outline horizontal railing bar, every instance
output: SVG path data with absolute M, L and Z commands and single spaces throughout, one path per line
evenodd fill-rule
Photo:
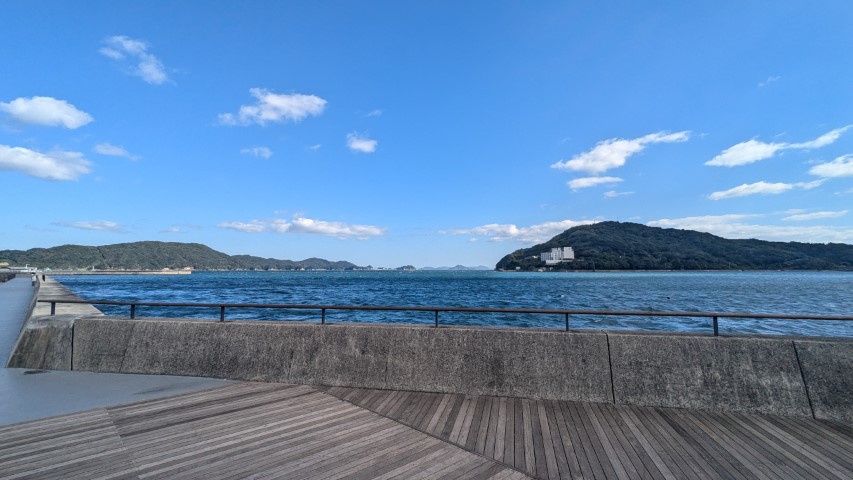
M 672 312 L 558 309 L 514 308 L 445 307 L 421 306 L 377 306 L 331 305 L 279 304 L 221 303 L 196 303 L 150 302 L 103 300 L 47 299 L 38 299 L 42 303 L 110 305 L 125 306 L 131 305 L 161 307 L 228 308 L 285 309 L 365 311 L 417 311 L 440 312 L 495 313 L 583 315 L 628 316 L 686 317 L 709 318 L 717 317 L 724 318 L 773 319 L 800 320 L 852 321 L 853 316 L 778 314 L 740 313 L 732 312 Z

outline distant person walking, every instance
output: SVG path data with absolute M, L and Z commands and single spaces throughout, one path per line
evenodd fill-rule
M 42 278 L 41 279 L 43 283 L 46 279 L 45 274 L 42 274 Z
M 32 286 L 35 286 L 37 282 L 38 279 L 36 274 L 34 272 L 31 276 L 32 284 Z

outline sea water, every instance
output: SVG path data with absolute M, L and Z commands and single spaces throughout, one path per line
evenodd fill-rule
M 726 312 L 817 315 L 853 315 L 853 272 L 634 272 L 530 273 L 479 271 L 277 271 L 269 272 L 195 272 L 190 275 L 133 275 L 61 276 L 56 278 L 83 299 L 187 303 L 224 303 L 519 308 L 702 312 Z M 669 317 L 631 317 L 571 315 L 572 329 L 588 329 L 711 332 L 710 318 Z M 720 318 L 721 333 L 742 333 L 837 336 L 853 336 L 853 322 L 732 319 Z M 439 321 L 444 325 L 466 325 L 563 328 L 566 320 L 562 315 L 523 314 L 487 314 L 441 312 Z M 326 321 L 413 323 L 433 324 L 433 312 L 328 311 Z M 320 310 L 227 309 L 227 319 L 293 320 L 319 322 Z M 164 317 L 219 318 L 219 308 L 137 307 L 137 316 Z M 98 306 L 109 315 L 129 316 L 129 307 Z

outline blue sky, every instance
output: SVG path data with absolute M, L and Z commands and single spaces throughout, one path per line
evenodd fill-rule
M 4 196 L 0 248 L 23 249 L 69 244 L 98 245 L 145 240 L 200 242 L 227 253 L 299 259 L 315 256 L 377 266 L 494 265 L 505 253 L 546 240 L 574 225 L 610 219 L 705 231 L 730 238 L 853 243 L 853 5 L 850 1 L 592 2 L 350 2 L 162 2 L 35 2 L 11 0 L 0 3 L 0 180 Z

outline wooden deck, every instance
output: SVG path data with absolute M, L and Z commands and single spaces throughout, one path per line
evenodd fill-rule
M 312 478 L 447 478 L 522 479 L 526 476 L 505 466 L 309 387 L 274 384 L 243 383 L 205 391 L 24 423 L 0 428 L 0 479 L 139 478 Z
M 634 407 L 587 403 L 360 389 L 334 387 L 326 389 L 329 393 L 446 441 L 506 464 L 537 478 L 642 479 L 853 479 L 853 428 L 827 421 L 776 416 L 717 413 L 667 408 Z
M 519 479 L 523 478 L 652 479 L 853 479 L 853 431 L 849 426 L 807 419 L 510 398 L 256 383 L 240 383 L 205 391 L 23 423 L 0 428 L 0 479 L 138 478 L 408 478 Z

